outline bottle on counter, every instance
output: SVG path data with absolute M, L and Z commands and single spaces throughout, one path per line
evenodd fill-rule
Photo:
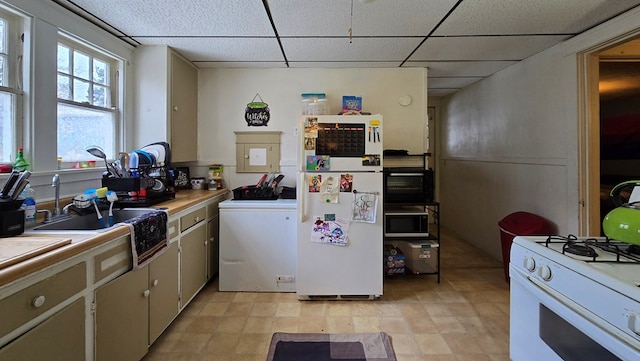
M 29 170 L 29 164 L 25 158 L 24 157 L 23 152 L 23 148 L 18 148 L 16 156 L 16 159 L 13 167 L 15 170 L 22 171 Z
M 35 195 L 35 191 L 28 183 L 24 190 L 22 191 L 21 196 L 24 200 L 21 208 L 25 210 L 25 221 L 29 222 L 30 221 L 35 221 L 36 217 L 36 208 Z

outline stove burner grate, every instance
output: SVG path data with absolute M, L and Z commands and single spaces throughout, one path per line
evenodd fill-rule
M 595 259 L 598 255 L 594 249 L 588 245 L 583 244 L 579 244 L 573 241 L 567 241 L 563 246 L 563 254 L 568 253 L 580 256 L 587 257 L 591 257 Z
M 578 239 L 575 235 L 571 235 L 565 236 L 552 235 L 547 237 L 545 241 L 536 242 L 546 247 L 551 249 L 551 244 L 562 245 L 562 250 L 557 251 L 568 256 L 574 255 L 589 258 L 586 262 L 624 263 L 636 264 L 640 263 L 640 246 L 633 245 L 608 238 L 584 238 Z M 616 256 L 614 260 L 607 257 L 599 257 L 597 250 Z

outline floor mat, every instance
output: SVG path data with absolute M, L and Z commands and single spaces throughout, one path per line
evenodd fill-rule
M 270 346 L 267 361 L 331 361 L 335 360 L 346 361 L 396 361 L 390 338 L 385 332 L 379 333 L 353 334 L 294 333 L 274 333 Z

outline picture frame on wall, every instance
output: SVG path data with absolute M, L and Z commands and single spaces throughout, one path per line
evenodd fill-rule
M 187 167 L 176 167 L 175 170 L 174 185 L 176 189 L 189 189 L 191 188 L 189 168 Z

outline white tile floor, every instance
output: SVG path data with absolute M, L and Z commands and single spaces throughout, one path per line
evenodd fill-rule
M 443 230 L 441 263 L 442 267 L 441 283 L 437 284 L 435 275 L 385 277 L 384 295 L 376 301 L 298 301 L 294 293 L 217 292 L 217 282 L 210 283 L 152 346 L 143 361 L 200 361 L 204 360 L 229 361 L 265 361 L 270 340 L 273 332 L 300 332 L 359 333 L 384 331 L 390 335 L 398 361 L 508 361 L 509 307 L 509 287 L 504 278 L 502 263 L 488 256 L 473 246 L 454 237 L 447 230 Z

